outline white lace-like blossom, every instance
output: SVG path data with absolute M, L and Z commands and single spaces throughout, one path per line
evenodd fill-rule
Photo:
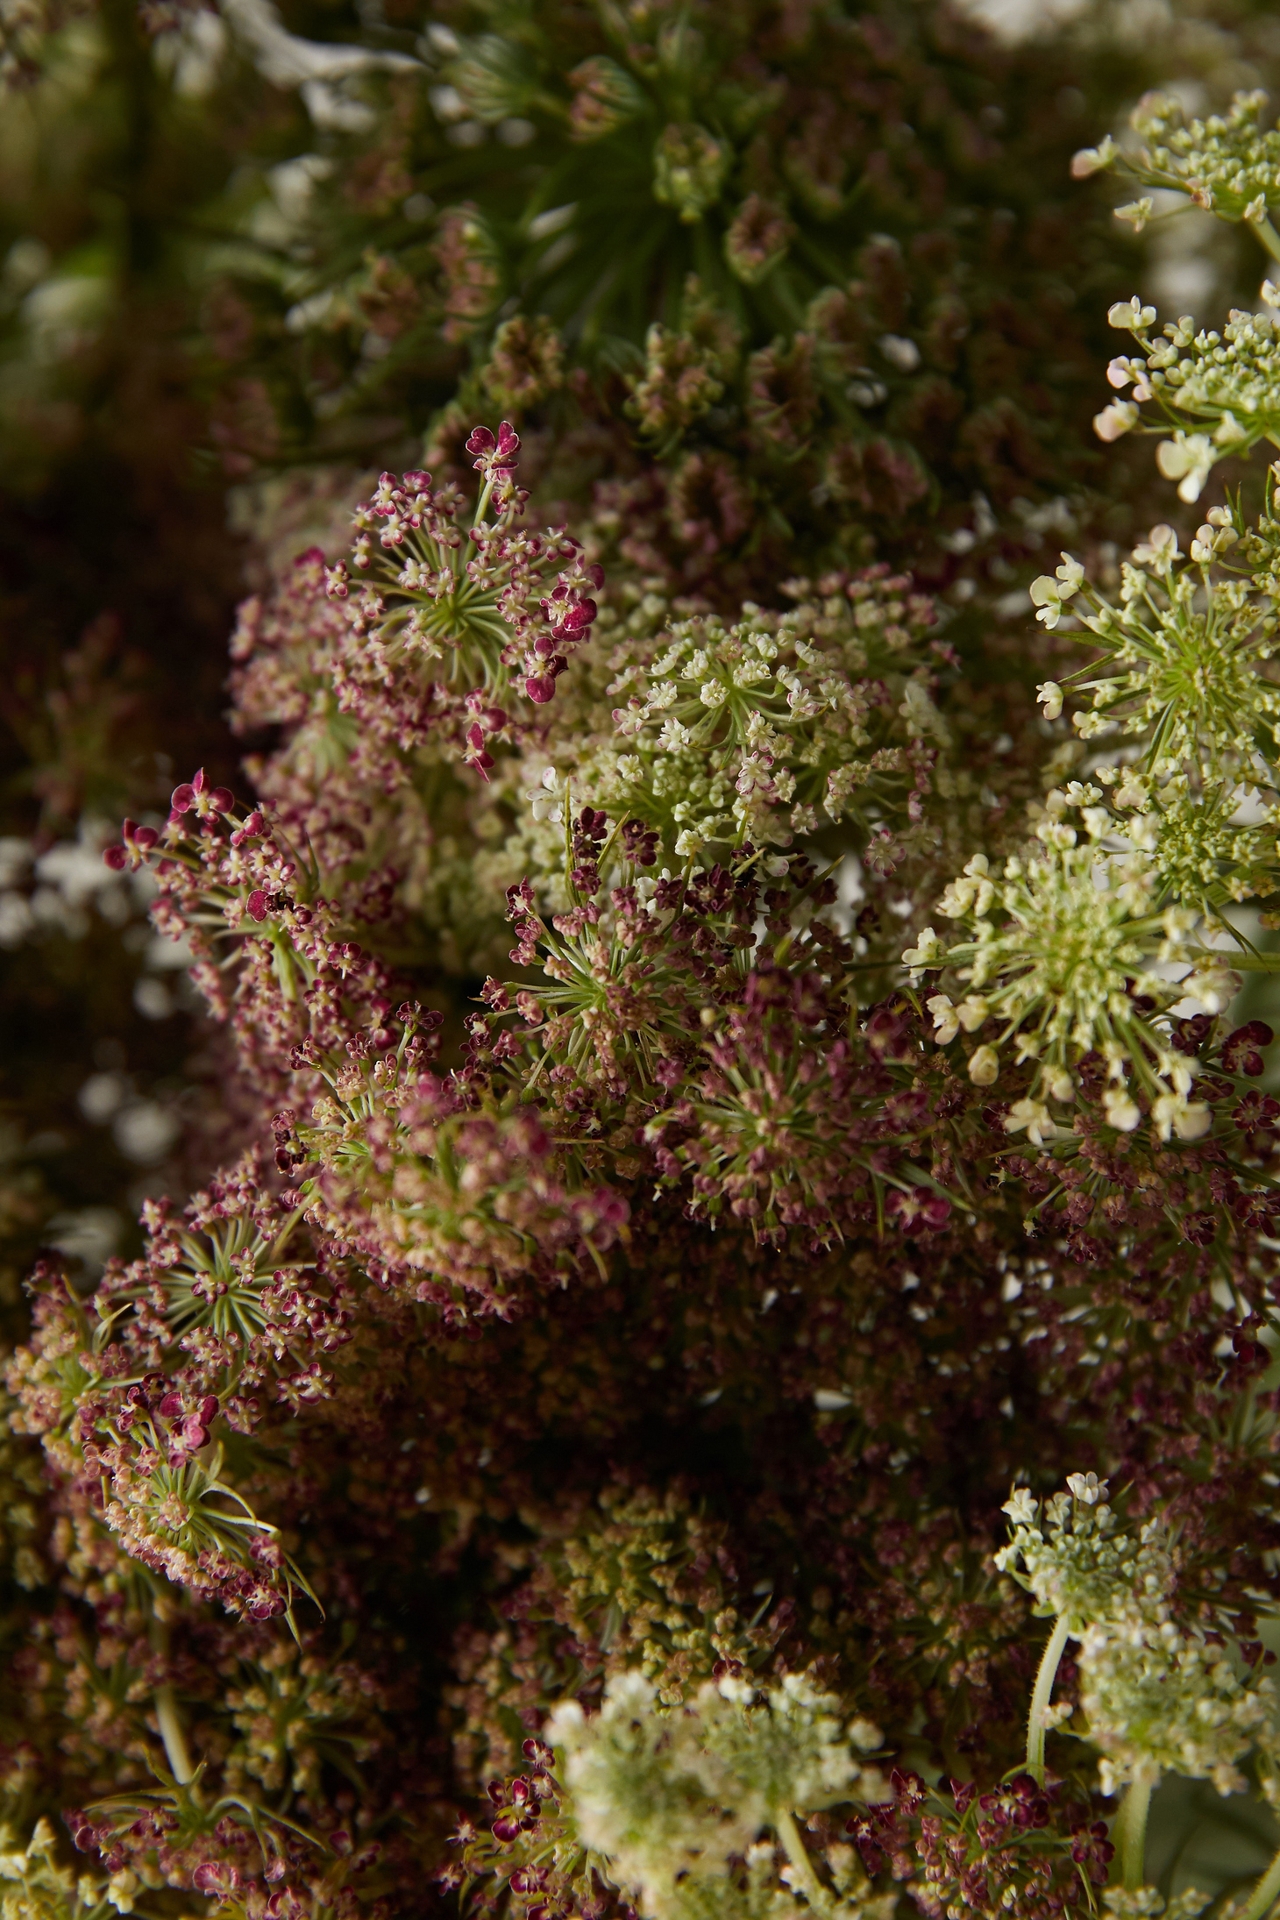
M 1159 1523 L 1148 1525 L 1137 1539 L 1125 1530 L 1107 1500 L 1108 1484 L 1091 1473 L 1069 1475 L 1066 1492 L 1057 1494 L 1042 1505 L 1024 1488 L 1015 1489 L 1003 1510 L 1010 1518 L 1010 1541 L 994 1555 L 997 1568 L 1012 1575 L 1035 1599 L 1034 1613 L 1063 1620 L 1077 1639 L 1089 1624 L 1122 1608 L 1136 1591 L 1162 1600 L 1172 1583 L 1173 1561 Z
M 1209 1903 L 1212 1896 L 1196 1886 L 1188 1887 L 1167 1901 L 1155 1887 L 1147 1885 L 1131 1889 L 1120 1886 L 1107 1886 L 1102 1893 L 1102 1902 L 1105 1912 L 1113 1920 L 1195 1920 Z
M 1133 334 L 1137 351 L 1111 360 L 1107 377 L 1112 387 L 1132 392 L 1095 417 L 1095 431 L 1108 442 L 1143 423 L 1172 427 L 1172 436 L 1158 447 L 1157 464 L 1165 478 L 1178 482 L 1179 497 L 1190 503 L 1198 499 L 1215 462 L 1229 455 L 1243 455 L 1264 440 L 1280 445 L 1280 329 L 1270 315 L 1233 308 L 1222 330 L 1199 329 L 1188 315 L 1166 324 L 1159 336 L 1151 337 L 1155 311 L 1126 303 L 1110 309 L 1110 324 Z M 1141 407 L 1153 402 L 1161 417 L 1144 416 Z
M 1133 1088 L 1146 1092 L 1161 1137 L 1196 1138 L 1209 1122 L 1205 1108 L 1189 1101 L 1193 1075 L 1185 1057 L 1173 1049 L 1160 1018 L 1188 989 L 1149 972 L 1151 962 L 1190 962 L 1188 932 L 1195 919 L 1157 908 L 1159 875 L 1148 854 L 1136 846 L 1123 855 L 1106 855 L 1100 843 L 1113 824 L 1105 810 L 1089 802 L 1101 792 L 1087 787 L 1077 796 L 1058 795 L 1058 813 L 1078 807 L 1083 833 L 1056 816 L 1040 823 L 1034 848 L 993 867 L 984 855 L 975 857 L 939 899 L 939 911 L 964 926 L 962 938 L 947 947 L 932 927 L 902 957 L 915 976 L 945 968 L 970 989 L 958 1006 L 946 992 L 928 999 L 938 1044 L 951 1045 L 959 1032 L 998 1029 L 969 1055 L 968 1076 L 979 1086 L 996 1082 L 1006 1047 L 1018 1062 L 1039 1062 L 1030 1099 L 1016 1103 L 1005 1123 L 1010 1131 L 1027 1129 L 1037 1144 L 1051 1129 L 1047 1104 L 1074 1097 L 1074 1069 L 1085 1054 L 1098 1052 L 1108 1064 L 1108 1082 L 1103 1098 L 1110 1124 L 1130 1132 L 1142 1119 Z
M 1097 800 L 1109 799 L 1112 829 L 1149 853 L 1164 896 L 1195 904 L 1211 920 L 1225 904 L 1273 891 L 1280 810 L 1280 685 L 1276 684 L 1280 534 L 1273 503 L 1254 526 L 1246 526 L 1235 508 L 1212 508 L 1184 554 L 1172 527 L 1156 525 L 1122 566 L 1119 595 L 1106 597 L 1085 582 L 1082 570 L 1065 554 L 1056 579 L 1039 580 L 1040 617 L 1053 626 L 1068 609 L 1098 651 L 1088 665 L 1039 689 L 1047 718 L 1058 717 L 1067 699 L 1078 700 L 1071 725 L 1086 743 L 1112 738 L 1134 743 L 1140 757 L 1094 770 Z
M 795 1673 L 761 1696 L 739 1679 L 706 1684 L 686 1708 L 662 1709 L 650 1680 L 634 1670 L 610 1680 L 600 1712 L 588 1718 L 574 1701 L 561 1704 L 547 1725 L 546 1738 L 563 1755 L 561 1774 L 568 1791 L 570 1813 L 584 1842 L 601 1858 L 611 1879 L 632 1893 L 651 1920 L 689 1914 L 706 1900 L 767 1828 L 779 1834 L 790 1855 L 800 1845 L 793 1818 L 853 1796 L 875 1798 L 888 1792 L 882 1776 L 865 1766 L 860 1755 L 880 1744 L 880 1731 L 864 1719 L 847 1723 L 838 1700 Z M 790 1883 L 807 1894 L 818 1885 L 802 1860 Z
M 731 628 L 710 616 L 675 623 L 657 653 L 643 652 L 621 670 L 609 691 L 627 702 L 614 710 L 616 743 L 596 769 L 582 769 L 585 786 L 608 811 L 633 808 L 664 831 L 664 844 L 683 861 L 709 847 L 790 843 L 795 834 L 812 832 L 820 820 L 859 819 L 870 794 L 909 775 L 908 744 L 946 733 L 930 697 L 920 648 L 932 611 L 905 579 L 874 572 L 849 582 L 791 583 L 799 604 L 781 616 L 748 605 Z
M 87 1872 L 74 1872 L 61 1864 L 59 1843 L 49 1820 L 39 1819 L 25 1848 L 18 1844 L 11 1829 L 0 1829 L 0 1920 L 99 1920 L 133 1912 L 133 1897 L 140 1887 L 138 1876 L 126 1867 L 104 1881 Z
M 1004 1509 L 1010 1520 L 1010 1541 L 994 1559 L 1034 1596 L 1036 1614 L 1054 1617 L 1079 1646 L 1080 1704 L 1090 1741 L 1099 1751 L 1100 1784 L 1108 1796 L 1131 1783 L 1150 1788 L 1165 1771 L 1210 1780 L 1223 1795 L 1244 1789 L 1238 1763 L 1255 1743 L 1272 1748 L 1280 1731 L 1276 1693 L 1270 1679 L 1247 1668 L 1237 1649 L 1216 1634 L 1175 1617 L 1176 1563 L 1173 1545 L 1161 1520 L 1147 1521 L 1136 1534 L 1125 1527 L 1107 1501 L 1108 1485 L 1091 1473 L 1069 1475 L 1066 1489 L 1042 1505 L 1024 1488 L 1015 1489 Z
M 1247 1670 L 1238 1652 L 1199 1630 L 1179 1625 L 1166 1602 L 1140 1590 L 1121 1612 L 1089 1622 L 1081 1634 L 1078 1656 L 1081 1707 L 1088 1723 L 1088 1739 L 1100 1750 L 1099 1775 L 1103 1793 L 1112 1794 L 1131 1782 L 1152 1786 L 1165 1771 L 1210 1780 L 1222 1795 L 1245 1790 L 1247 1783 L 1237 1764 L 1257 1742 L 1273 1745 L 1277 1736 L 1277 1698 L 1271 1679 Z
M 1134 152 L 1124 150 L 1108 136 L 1097 149 L 1084 149 L 1074 157 L 1072 172 L 1080 179 L 1107 168 L 1116 168 L 1146 187 L 1185 194 L 1193 203 L 1229 221 L 1244 220 L 1259 226 L 1266 222 L 1268 207 L 1280 203 L 1280 133 L 1261 124 L 1268 96 L 1260 91 L 1234 94 L 1226 114 L 1188 120 L 1180 100 L 1155 91 L 1142 97 L 1130 119 L 1142 145 Z M 1133 209 L 1120 208 L 1121 217 L 1133 217 Z

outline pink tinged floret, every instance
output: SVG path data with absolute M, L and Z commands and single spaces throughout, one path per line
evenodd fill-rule
M 503 421 L 496 437 L 491 430 L 479 424 L 472 431 L 466 443 L 466 450 L 474 456 L 473 464 L 476 469 L 496 476 L 511 470 L 515 464 L 515 458 L 521 441 L 509 422 Z
M 229 812 L 235 804 L 233 792 L 224 787 L 209 788 L 204 770 L 200 769 L 190 782 L 181 783 L 175 788 L 171 797 L 172 816 L 180 817 L 193 810 L 202 818 Z

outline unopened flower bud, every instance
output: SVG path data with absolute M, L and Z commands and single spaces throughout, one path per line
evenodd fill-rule
M 969 1060 L 969 1076 L 972 1083 L 977 1086 L 989 1086 L 995 1082 L 999 1073 L 999 1055 L 992 1045 L 982 1045 L 974 1051 Z

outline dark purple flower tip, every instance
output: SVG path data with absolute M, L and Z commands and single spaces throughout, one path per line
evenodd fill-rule
M 476 425 L 466 441 L 466 450 L 474 455 L 482 455 L 491 451 L 496 443 L 492 431 L 483 425 Z
M 551 674 L 536 675 L 525 678 L 524 687 L 526 695 L 537 704 L 546 704 L 554 697 L 555 676 Z
M 267 918 L 268 908 L 268 901 L 266 893 L 259 888 L 251 893 L 246 904 L 249 916 L 256 922 L 261 923 Z
M 105 864 L 114 871 L 121 871 L 127 866 L 127 856 L 124 846 L 114 845 L 105 849 L 102 856 Z

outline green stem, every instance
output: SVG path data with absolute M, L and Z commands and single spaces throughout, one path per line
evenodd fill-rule
M 1280 1896 L 1280 1852 L 1277 1852 L 1266 1872 L 1259 1881 L 1247 1904 L 1240 1915 L 1238 1920 L 1263 1920 Z
M 1044 1714 L 1049 1705 L 1058 1667 L 1069 1636 L 1066 1620 L 1059 1615 L 1045 1647 L 1037 1674 L 1028 1717 L 1027 1748 L 1027 1771 L 1043 1787 L 1045 1774 L 1045 1738 Z
M 1123 1886 L 1127 1890 L 1135 1890 L 1143 1885 L 1147 1820 L 1155 1781 L 1134 1781 L 1128 1787 L 1115 1822 L 1113 1837 L 1120 1850 Z
M 179 1785 L 188 1784 L 194 1776 L 195 1769 L 190 1756 L 172 1688 L 168 1685 L 162 1685 L 155 1692 L 155 1703 L 158 1725 L 171 1771 Z
M 1249 223 L 1266 250 L 1276 259 L 1280 261 L 1280 236 L 1272 225 L 1268 217 L 1264 216 L 1261 221 Z
M 830 1902 L 816 1875 L 810 1858 L 791 1812 L 780 1808 L 774 1815 L 775 1829 L 783 1845 L 797 1881 L 809 1904 L 817 1913 L 828 1912 Z

